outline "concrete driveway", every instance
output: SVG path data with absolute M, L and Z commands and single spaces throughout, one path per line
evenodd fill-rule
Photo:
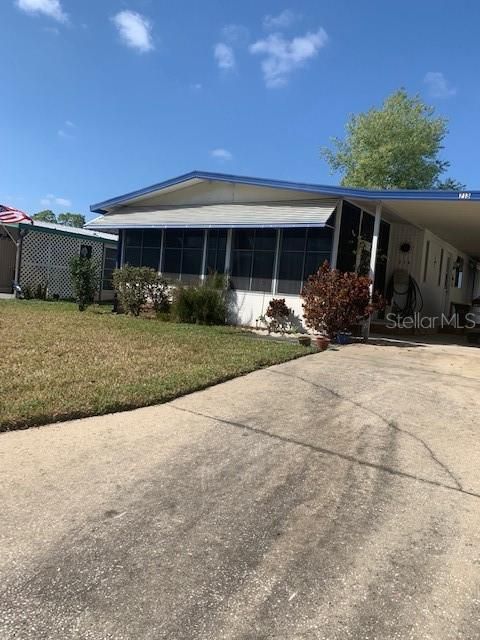
M 480 631 L 480 350 L 457 347 L 409 347 L 353 345 L 270 368 L 158 407 L 0 435 L 0 635 L 1 639 L 43 639 L 300 640 L 479 639 Z

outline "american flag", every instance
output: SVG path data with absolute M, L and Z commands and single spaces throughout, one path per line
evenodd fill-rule
M 33 224 L 32 218 L 22 211 L 15 208 L 10 207 L 0 204 L 0 224 L 12 224 L 27 221 Z

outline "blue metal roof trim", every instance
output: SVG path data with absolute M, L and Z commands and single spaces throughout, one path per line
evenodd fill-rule
M 233 182 L 238 184 L 307 192 L 349 198 L 375 200 L 420 200 L 453 201 L 463 200 L 480 201 L 480 191 L 471 191 L 419 190 L 381 190 L 343 187 L 294 182 L 272 179 L 267 179 L 211 172 L 193 171 L 182 175 L 90 206 L 90 211 L 102 214 L 107 212 L 104 208 L 121 204 L 133 198 L 148 194 L 195 179 L 222 182 Z

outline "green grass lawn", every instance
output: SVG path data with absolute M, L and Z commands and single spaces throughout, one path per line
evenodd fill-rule
M 0 301 L 0 431 L 38 425 L 60 420 L 101 414 L 159 403 L 257 369 L 304 355 L 312 350 L 284 341 L 267 340 L 245 331 L 229 327 L 211 327 L 160 322 L 154 319 L 136 318 L 111 314 L 109 307 L 97 307 L 81 313 L 70 303 L 25 301 Z

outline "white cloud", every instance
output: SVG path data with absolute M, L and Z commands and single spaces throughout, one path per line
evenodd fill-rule
M 235 66 L 235 55 L 233 49 L 228 45 L 222 42 L 216 44 L 214 48 L 214 57 L 216 61 L 219 68 L 226 70 L 232 70 Z
M 60 22 L 67 22 L 67 16 L 62 7 L 60 0 L 16 0 L 16 4 L 19 9 L 30 14 L 35 14 L 37 13 L 45 15 L 54 19 Z
M 49 194 L 40 200 L 41 205 L 47 207 L 51 207 L 57 205 L 64 207 L 70 207 L 72 204 L 71 200 L 62 197 L 58 197 L 53 194 Z
M 50 27 L 44 27 L 43 30 L 44 32 L 49 33 L 55 36 L 57 36 L 60 34 L 60 30 L 56 27 L 52 27 L 48 26 Z
M 124 44 L 143 53 L 154 49 L 152 37 L 152 24 L 148 19 L 139 13 L 128 10 L 124 10 L 115 15 L 112 19 L 117 29 Z
M 216 149 L 211 150 L 210 155 L 215 158 L 223 161 L 227 161 L 232 160 L 233 156 L 233 154 L 229 151 L 223 148 L 216 148 Z
M 70 139 L 74 137 L 73 133 L 76 128 L 76 126 L 72 121 L 68 120 L 66 120 L 63 127 L 58 130 L 57 133 L 59 137 L 67 139 Z
M 427 85 L 430 95 L 435 98 L 446 98 L 455 95 L 458 90 L 450 85 L 442 72 L 435 72 L 429 71 L 424 78 L 424 83 Z
M 274 31 L 275 30 L 280 30 L 285 29 L 291 26 L 294 22 L 298 20 L 300 16 L 289 9 L 286 9 L 276 16 L 268 15 L 264 16 L 263 25 L 265 29 Z
M 272 34 L 250 46 L 250 53 L 263 55 L 262 68 L 267 88 L 274 88 L 283 86 L 287 83 L 289 75 L 296 69 L 302 66 L 310 59 L 316 56 L 321 48 L 325 46 L 328 40 L 327 32 L 321 27 L 317 32 L 311 33 L 288 40 L 281 34 Z
M 243 25 L 239 24 L 229 24 L 224 26 L 221 31 L 223 39 L 231 44 L 241 44 L 246 45 L 249 39 L 249 32 L 248 28 Z
M 70 207 L 72 203 L 71 202 L 69 199 L 63 198 L 56 198 L 55 203 L 61 206 Z

